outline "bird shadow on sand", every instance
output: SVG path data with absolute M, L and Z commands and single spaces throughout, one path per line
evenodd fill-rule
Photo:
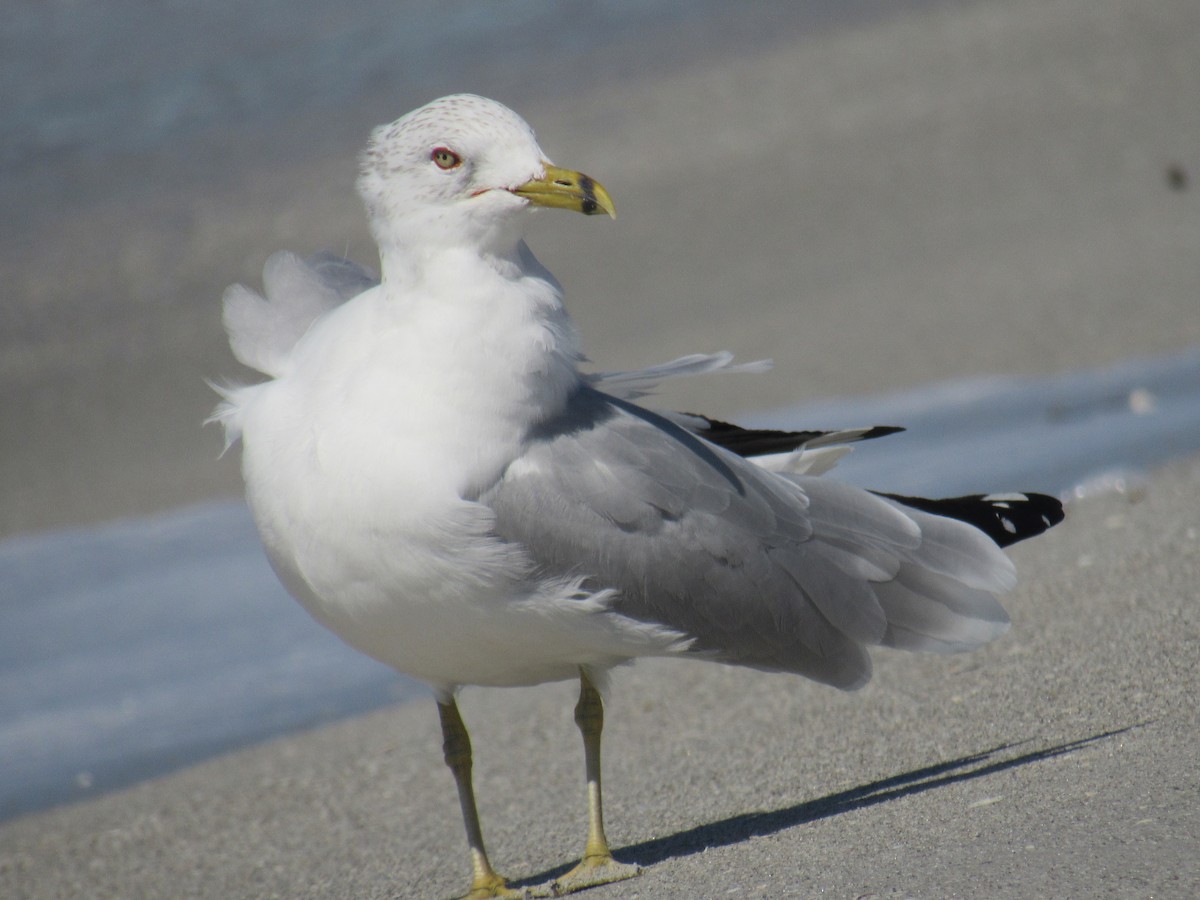
M 1027 741 L 1002 744 L 977 753 L 909 771 L 777 810 L 736 815 L 661 837 L 616 849 L 613 854 L 619 861 L 648 866 L 673 858 L 688 856 L 711 848 L 732 845 L 754 837 L 771 835 L 789 828 L 919 794 L 957 783 L 966 782 L 1071 753 L 1150 723 L 1139 723 L 1049 747 L 1014 755 L 1005 755 Z M 572 862 L 511 883 L 515 887 L 528 886 L 556 878 L 571 868 Z

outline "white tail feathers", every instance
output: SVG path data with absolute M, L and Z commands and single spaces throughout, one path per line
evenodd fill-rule
M 967 523 L 917 510 L 823 479 L 795 478 L 808 494 L 813 528 L 808 564 L 797 572 L 800 583 L 828 621 L 855 641 L 944 654 L 971 650 L 1000 636 L 1009 628 L 1009 616 L 992 594 L 1010 590 L 1016 583 L 1015 567 L 1004 552 L 982 532 Z

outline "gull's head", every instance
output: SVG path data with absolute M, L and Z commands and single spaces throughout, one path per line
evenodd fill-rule
M 533 131 L 521 117 L 500 103 L 475 95 L 461 94 L 440 98 L 374 130 L 362 157 L 358 187 L 370 217 L 372 230 L 383 251 L 392 246 L 411 246 L 432 242 L 448 245 L 483 245 L 518 238 L 522 211 L 538 206 L 564 208 L 588 214 L 615 213 L 606 189 L 584 174 L 553 166 L 539 147 Z

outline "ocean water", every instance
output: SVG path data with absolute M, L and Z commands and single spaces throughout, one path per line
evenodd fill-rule
M 512 0 L 480 4 L 469 0 L 359 0 L 348 4 L 319 0 L 263 0 L 249 5 L 230 0 L 203 3 L 115 0 L 102 4 L 48 0 L 15 4 L 0 23 L 0 83 L 14 87 L 0 94 L 0 176 L 57 153 L 84 151 L 91 156 L 150 149 L 203 128 L 253 120 L 265 125 L 300 109 L 333 110 L 379 88 L 421 96 L 456 74 L 464 79 L 486 71 L 488 83 L 530 87 L 530 72 L 547 74 L 546 90 L 565 92 L 596 77 L 594 60 L 615 52 L 627 54 L 644 78 L 649 61 L 663 70 L 693 58 L 711 59 L 750 46 L 761 47 L 779 32 L 809 31 L 861 21 L 930 4 L 936 0 L 905 0 L 884 10 L 866 0 L 764 0 L 748 13 L 717 0 Z
M 263 555 L 246 508 L 240 503 L 212 503 L 139 519 L 0 541 L 0 798 L 0 818 L 86 797 L 175 769 L 235 747 L 425 694 L 424 689 L 347 647 L 309 618 L 278 584 Z M 1042 490 L 1070 499 L 1095 491 L 1137 490 L 1150 467 L 1200 450 L 1200 354 L 1197 350 L 1052 377 L 989 378 L 947 383 L 890 395 L 831 402 L 747 417 L 744 424 L 803 428 L 879 424 L 906 425 L 908 432 L 859 445 L 833 474 L 854 483 L 895 492 L 940 496 L 979 491 Z

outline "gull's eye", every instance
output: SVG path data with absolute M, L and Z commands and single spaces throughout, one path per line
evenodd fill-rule
M 453 151 L 445 147 L 438 147 L 432 151 L 431 158 L 440 169 L 449 170 L 459 167 L 462 163 L 461 157 Z

